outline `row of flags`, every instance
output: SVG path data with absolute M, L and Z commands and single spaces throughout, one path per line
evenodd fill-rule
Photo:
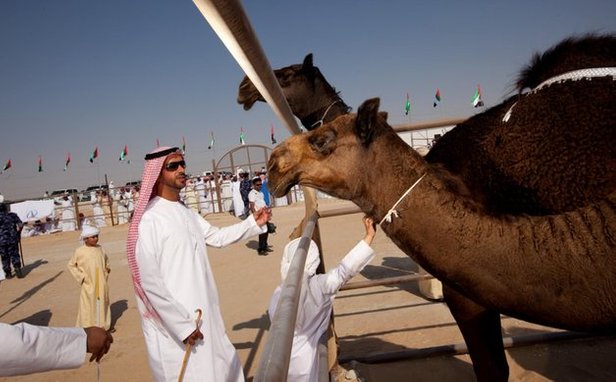
M 119 155 L 119 161 L 126 161 L 130 164 L 130 160 L 127 160 L 128 154 L 128 147 L 126 144 Z M 89 162 L 92 163 L 99 157 L 99 150 L 97 145 L 89 156 Z M 69 151 L 67 153 L 63 171 L 67 171 L 71 162 L 71 155 Z M 240 130 L 240 145 L 246 145 L 246 137 L 243 127 Z M 208 150 L 213 149 L 215 142 L 214 133 L 210 131 L 210 141 L 208 146 Z M 274 125 L 272 124 L 270 131 L 271 144 L 276 144 Z M 5 164 L 0 172 L 2 173 L 8 170 L 12 167 L 12 162 L 10 158 Z M 38 172 L 43 172 L 43 158 L 39 154 L 38 159 Z M 186 142 L 184 137 L 182 137 L 182 151 L 186 153 Z M 156 140 L 156 147 L 161 147 L 158 137 Z
M 471 100 L 472 107 L 480 107 L 485 106 L 481 97 L 481 91 L 479 83 Z M 406 93 L 406 100 L 404 108 L 405 115 L 409 114 L 411 107 L 411 103 L 409 93 Z M 433 103 L 433 107 L 437 107 L 441 101 L 441 93 L 439 88 L 437 88 L 434 99 Z

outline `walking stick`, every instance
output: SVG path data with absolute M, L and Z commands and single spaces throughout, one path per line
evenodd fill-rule
M 96 323 L 97 327 L 100 327 L 100 297 L 99 274 L 99 269 L 97 266 L 96 271 L 95 289 L 96 299 Z M 97 382 L 101 382 L 100 363 L 99 359 L 96 361 L 97 373 Z
M 192 347 L 189 342 L 187 342 L 186 347 L 185 353 L 183 359 L 182 365 L 180 373 L 178 380 L 178 382 L 182 382 L 183 380 L 184 375 L 189 355 Z M 199 329 L 199 325 L 201 318 L 202 314 L 202 310 L 200 309 L 196 309 L 195 312 L 197 313 L 197 317 L 195 321 L 197 330 Z
M 19 232 L 18 241 L 18 247 L 20 256 L 21 264 L 22 269 L 25 265 L 23 254 L 23 252 L 21 240 L 21 232 Z

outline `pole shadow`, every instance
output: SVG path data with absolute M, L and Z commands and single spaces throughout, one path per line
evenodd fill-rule
M 255 360 L 257 351 L 263 339 L 265 333 L 269 328 L 271 323 L 270 322 L 269 316 L 266 312 L 260 316 L 260 317 L 234 325 L 232 329 L 235 331 L 245 329 L 258 329 L 258 331 L 253 342 L 237 343 L 232 344 L 238 349 L 250 349 L 250 352 L 246 360 L 244 367 L 244 375 L 247 375 L 251 369 Z M 247 378 L 248 382 L 252 381 L 252 378 Z
M 48 309 L 45 309 L 40 311 L 29 316 L 12 323 L 14 325 L 21 323 L 27 323 L 32 325 L 43 326 L 49 326 L 49 323 L 52 316 L 52 312 Z
M 32 288 L 25 292 L 19 297 L 9 303 L 14 304 L 11 308 L 0 315 L 0 318 L 4 317 L 7 314 L 25 302 L 44 287 L 48 284 L 52 283 L 57 278 L 65 271 L 60 271 L 54 276 L 44 281 L 38 285 Z
M 110 329 L 115 329 L 116 324 L 119 319 L 128 308 L 127 300 L 126 299 L 122 299 L 115 302 L 110 305 L 111 316 L 111 320 Z

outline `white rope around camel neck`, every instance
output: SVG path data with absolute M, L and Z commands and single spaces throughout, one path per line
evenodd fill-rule
M 425 176 L 425 172 L 420 178 L 416 180 L 414 184 L 410 186 L 408 190 L 403 194 L 387 213 L 384 217 L 380 222 L 379 224 L 381 225 L 386 221 L 389 223 L 391 223 L 394 217 L 399 217 L 399 215 L 396 209 L 398 206 L 406 196 L 410 194 L 410 193 L 419 183 Z

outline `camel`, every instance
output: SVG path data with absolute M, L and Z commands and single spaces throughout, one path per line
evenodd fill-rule
M 347 114 L 310 132 L 291 137 L 273 149 L 268 165 L 270 192 L 276 196 L 283 196 L 296 184 L 312 187 L 340 198 L 353 201 L 364 212 L 381 223 L 382 230 L 406 253 L 460 296 L 475 303 L 454 315 L 471 313 L 471 325 L 483 319 L 482 315 L 497 312 L 544 325 L 579 331 L 614 332 L 616 328 L 616 297 L 613 292 L 616 276 L 616 190 L 601 199 L 569 212 L 545 216 L 489 215 L 481 204 L 472 199 L 464 183 L 441 166 L 428 163 L 402 140 L 378 114 L 379 98 L 364 101 L 356 114 Z M 458 322 L 468 344 L 478 380 L 507 380 L 508 370 L 491 350 L 480 343 L 482 339 L 467 335 L 463 320 Z M 417 183 L 406 197 L 400 197 Z M 479 317 L 472 314 L 474 309 L 479 310 Z M 489 366 L 496 361 L 497 367 Z
M 293 113 L 302 123 L 303 127 L 310 131 L 326 123 L 331 121 L 340 115 L 348 113 L 351 109 L 342 99 L 337 91 L 330 85 L 317 67 L 313 65 L 313 55 L 308 53 L 302 64 L 296 64 L 273 71 Z M 265 100 L 247 76 L 245 76 L 239 87 L 237 102 L 243 105 L 244 110 L 250 110 L 256 101 L 265 102 Z
M 509 214 L 547 215 L 569 211 L 605 197 L 616 188 L 616 161 L 613 148 L 616 144 L 615 111 L 611 101 L 614 97 L 614 87 L 611 78 L 564 82 L 523 94 L 524 88 L 535 88 L 551 77 L 586 67 L 616 67 L 616 46 L 614 36 L 591 36 L 565 40 L 543 54 L 538 54 L 520 76 L 518 83 L 519 94 L 510 98 L 501 104 L 460 124 L 440 139 L 426 157 L 427 162 L 441 166 L 459 177 L 469 191 L 467 196 L 479 204 L 485 213 L 494 216 Z M 446 285 L 444 291 L 446 300 L 461 329 L 468 347 L 479 380 L 507 380 L 508 370 L 501 339 L 500 316 L 498 312 L 479 305 Z M 315 80 L 321 73 L 312 69 L 312 58 L 309 54 L 302 65 L 295 65 L 276 71 L 277 77 L 288 79 L 282 91 L 296 105 L 300 104 L 302 97 L 318 99 L 320 105 L 328 105 L 338 97 L 338 93 L 310 83 L 328 83 L 323 79 Z M 238 100 L 256 99 L 244 80 Z M 338 109 L 326 114 L 330 121 L 348 112 L 348 106 L 346 111 Z M 301 121 L 306 120 L 299 111 L 291 108 Z M 504 116 L 509 113 L 511 117 L 504 123 Z M 297 82 L 296 86 L 288 85 L 291 80 Z

